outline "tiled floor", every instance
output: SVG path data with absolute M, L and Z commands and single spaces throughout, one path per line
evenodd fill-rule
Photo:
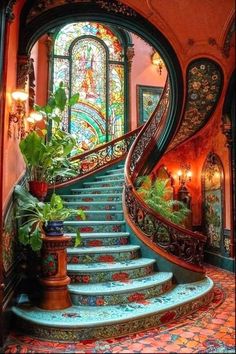
M 12 333 L 8 338 L 4 353 L 102 353 L 106 354 L 113 353 L 235 353 L 235 279 L 234 274 L 214 267 L 207 267 L 207 273 L 213 280 L 215 284 L 215 295 L 213 303 L 208 307 L 203 308 L 197 314 L 191 315 L 167 326 L 116 339 L 95 341 L 86 341 L 74 343 L 64 343 L 40 341 L 29 337 L 19 335 Z

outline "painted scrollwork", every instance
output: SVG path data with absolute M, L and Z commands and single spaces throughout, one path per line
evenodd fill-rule
M 95 171 L 109 163 L 114 163 L 125 157 L 129 150 L 132 144 L 141 128 L 141 127 L 125 135 L 110 142 L 100 146 L 95 149 L 85 153 L 79 155 L 79 163 L 78 176 L 84 176 L 87 174 Z M 65 182 L 70 180 L 70 178 L 64 179 L 58 179 L 57 183 Z M 72 160 L 76 161 L 77 157 Z
M 187 70 L 187 98 L 184 116 L 182 119 L 180 127 L 173 141 L 169 147 L 171 149 L 192 136 L 206 124 L 214 110 L 216 104 L 222 89 L 222 72 L 218 64 L 209 59 L 199 59 L 191 62 Z

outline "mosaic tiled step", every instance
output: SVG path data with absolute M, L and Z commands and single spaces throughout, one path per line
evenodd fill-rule
M 100 181 L 103 180 L 101 181 L 105 181 L 109 180 L 108 181 L 112 179 L 113 180 L 123 180 L 124 182 L 124 170 L 123 173 L 119 173 L 115 174 L 115 173 L 111 175 L 107 174 L 106 175 L 98 176 L 97 175 L 96 180 Z
M 70 208 L 80 208 L 84 210 L 122 210 L 122 202 L 120 201 L 99 201 L 87 202 L 77 201 L 75 202 L 64 202 L 64 205 Z
M 123 167 L 115 169 L 107 170 L 105 173 L 105 174 L 110 175 L 123 174 L 124 176 L 124 165 Z
M 101 186 L 99 187 L 83 188 L 71 189 L 71 192 L 75 194 L 89 194 L 87 193 L 94 194 L 102 194 L 104 193 L 109 194 L 109 193 L 113 194 L 122 193 L 123 189 L 123 187 L 121 186 L 105 187 L 101 187 Z
M 112 193 L 106 194 L 108 193 L 96 194 L 92 194 L 86 193 L 86 194 L 62 195 L 61 196 L 64 201 L 71 202 L 77 202 L 82 201 L 86 202 L 99 201 L 121 201 L 122 199 L 122 194 L 116 194 Z
M 111 281 L 119 281 L 128 282 L 130 279 L 142 277 L 152 274 L 154 270 L 154 266 L 155 260 L 143 258 L 131 260 L 121 262 L 107 263 L 103 263 L 75 264 L 68 264 L 67 269 L 69 275 L 72 283 L 95 283 Z
M 132 279 L 127 283 L 119 282 L 120 281 L 94 284 L 70 284 L 69 289 L 71 298 L 74 305 L 100 306 L 107 305 L 115 305 L 123 303 L 137 302 L 141 303 L 150 298 L 155 297 L 171 289 L 172 287 L 172 273 L 165 272 L 161 272 L 142 278 Z
M 91 221 L 88 220 L 84 221 L 64 221 L 64 232 L 67 233 L 73 233 L 77 231 L 78 230 L 83 233 L 88 232 L 118 232 L 124 232 L 126 224 L 125 221 Z
M 89 247 L 67 248 L 67 263 L 72 264 L 90 263 L 95 262 L 109 262 L 111 263 L 119 261 L 124 261 L 134 259 L 139 257 L 140 247 L 135 245 L 127 245 L 123 246 L 111 246 Z
M 110 246 L 119 245 L 127 245 L 129 242 L 129 233 L 125 232 L 119 232 L 107 233 L 101 232 L 103 233 L 81 233 L 82 242 L 81 246 L 88 247 Z M 77 234 L 73 233 L 67 233 L 67 235 L 71 236 L 71 245 L 74 245 L 74 240 Z
M 123 186 L 124 184 L 124 178 L 122 179 L 112 179 L 110 176 L 110 179 L 106 181 L 98 181 L 84 182 L 83 184 L 85 188 L 95 188 L 106 187 Z
M 76 341 L 90 339 L 112 338 L 147 329 L 160 326 L 168 323 L 197 310 L 200 307 L 209 303 L 213 297 L 213 282 L 207 276 L 205 279 L 191 284 L 181 284 L 166 293 L 153 298 L 138 302 L 131 302 L 127 304 L 104 306 L 73 306 L 64 310 L 52 311 L 42 310 L 26 302 L 11 309 L 16 316 L 16 326 L 28 334 L 49 340 L 53 340 Z
M 91 221 L 89 220 L 96 221 L 113 221 L 117 220 L 120 221 L 124 220 L 124 215 L 123 210 L 114 210 L 116 211 L 110 210 L 93 210 L 89 211 L 85 211 L 86 219 L 86 221 Z M 71 216 L 70 220 L 81 220 L 81 218 L 77 216 L 75 216 L 72 218 Z

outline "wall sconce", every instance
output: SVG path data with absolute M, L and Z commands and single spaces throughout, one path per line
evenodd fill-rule
M 13 123 L 17 123 L 18 125 L 18 133 L 17 137 L 19 138 L 23 138 L 25 134 L 24 124 L 23 119 L 25 115 L 25 101 L 26 101 L 28 97 L 28 93 L 22 90 L 18 90 L 13 92 L 12 92 L 11 96 L 14 101 L 14 106 L 13 106 L 11 111 L 9 114 L 9 126 L 8 133 L 9 137 L 12 137 L 12 127 Z
M 179 169 L 177 173 L 179 180 L 179 184 L 183 187 L 184 187 L 186 183 L 191 181 L 192 175 L 191 168 L 190 164 L 184 164 L 180 166 L 180 171 Z
M 35 124 L 43 119 L 43 115 L 39 112 L 33 111 L 31 111 L 30 115 L 26 119 L 29 124 L 29 132 L 35 130 Z
M 162 70 L 164 65 L 164 63 L 158 52 L 154 51 L 151 57 L 151 60 L 153 65 L 157 66 L 160 76 L 162 74 Z

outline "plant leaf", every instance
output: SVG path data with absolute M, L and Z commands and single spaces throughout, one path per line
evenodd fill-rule
M 79 229 L 78 228 L 76 235 L 74 247 L 77 247 L 81 245 L 82 241 L 82 240 Z

